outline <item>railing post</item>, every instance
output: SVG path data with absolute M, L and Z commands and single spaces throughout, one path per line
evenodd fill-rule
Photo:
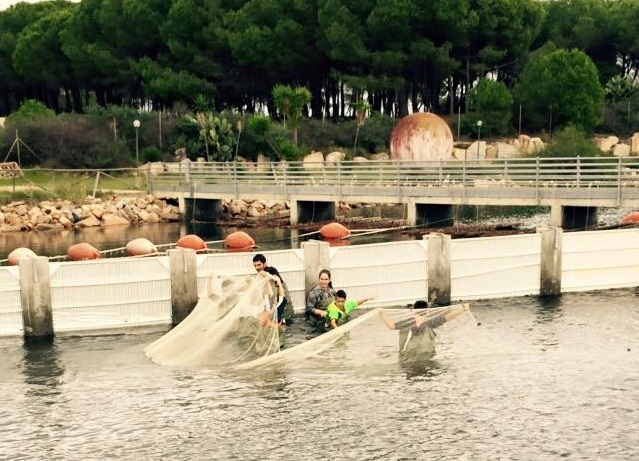
M 622 157 L 618 157 L 618 161 L 617 182 L 617 207 L 621 206 L 622 194 L 622 189 L 621 184 L 622 180 L 621 176 L 622 170 Z
M 540 173 L 540 158 L 536 156 L 535 182 L 536 198 L 537 205 L 541 204 L 540 203 L 540 191 L 539 187 Z
M 238 176 L 237 165 L 238 165 L 237 161 L 234 161 L 233 166 L 233 173 L 235 188 L 235 194 L 236 198 L 239 198 L 239 191 Z
M 337 173 L 338 189 L 339 195 L 340 201 L 342 196 L 342 191 L 341 172 L 341 162 L 337 162 Z
M 400 199 L 401 195 L 401 181 L 400 162 L 402 162 L 398 159 L 397 161 L 396 159 L 396 166 L 397 186 L 397 198 Z
M 504 160 L 504 181 L 506 181 L 508 177 L 508 160 L 506 157 Z M 506 186 L 505 182 L 504 185 L 505 186 Z
M 466 154 L 464 154 L 464 157 L 462 169 L 462 199 L 465 204 L 467 196 L 466 185 L 466 164 L 467 160 L 466 158 Z
M 581 167 L 580 162 L 580 156 L 577 156 L 576 175 L 576 184 L 578 188 L 580 185 L 580 171 Z
M 288 163 L 284 163 L 283 166 L 283 191 L 284 197 L 286 197 L 287 191 L 287 183 L 288 179 L 287 177 Z

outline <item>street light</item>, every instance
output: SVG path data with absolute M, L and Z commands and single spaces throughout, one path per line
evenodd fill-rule
M 139 166 L 139 128 L 141 124 L 139 120 L 137 120 L 137 119 L 133 121 L 133 125 L 135 129 L 136 141 L 135 140 L 136 161 L 136 166 Z
M 477 133 L 478 133 L 477 138 L 478 145 L 477 150 L 477 160 L 479 160 L 480 156 L 480 146 L 481 132 L 481 128 L 483 124 L 483 122 L 482 120 L 478 120 L 476 123 L 477 129 L 478 130 Z

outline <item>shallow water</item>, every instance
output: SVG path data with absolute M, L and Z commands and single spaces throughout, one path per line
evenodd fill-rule
M 127 243 L 136 238 L 146 238 L 158 245 L 174 244 L 184 234 L 195 233 L 208 242 L 211 250 L 224 250 L 223 240 L 228 234 L 240 230 L 245 231 L 255 239 L 258 249 L 262 251 L 299 248 L 302 241 L 317 237 L 317 226 L 307 229 L 295 229 L 273 226 L 251 227 L 217 226 L 211 223 L 163 223 L 154 224 L 100 228 L 89 228 L 82 230 L 66 230 L 59 232 L 22 232 L 0 233 L 0 260 L 5 259 L 14 248 L 28 247 L 41 256 L 65 256 L 69 246 L 82 242 L 88 242 L 100 250 L 123 249 Z M 457 207 L 456 212 L 456 222 L 463 224 L 476 224 L 489 225 L 509 224 L 526 229 L 532 229 L 549 224 L 549 212 L 543 208 L 527 207 Z M 421 235 L 410 235 L 399 230 L 378 232 L 378 228 L 369 233 L 354 233 L 347 241 L 339 241 L 340 244 L 365 244 L 421 238 Z M 374 228 L 374 219 L 402 219 L 400 207 L 379 205 L 354 210 L 344 215 L 344 219 L 372 219 L 370 227 Z M 621 217 L 631 210 L 603 208 L 599 212 L 599 223 L 603 226 L 618 223 Z
M 252 459 L 461 460 L 636 460 L 639 456 L 639 315 L 635 290 L 615 290 L 565 295 L 554 301 L 529 297 L 472 302 L 473 316 L 465 315 L 438 329 L 436 356 L 415 367 L 399 363 L 395 333 L 375 324 L 346 336 L 326 355 L 274 369 L 234 372 L 206 368 L 194 369 L 164 368 L 147 361 L 142 349 L 161 334 L 57 338 L 52 345 L 25 346 L 15 338 L 0 340 L 0 393 L 5 396 L 0 421 L 0 459 L 96 460 L 101 459 L 139 460 Z

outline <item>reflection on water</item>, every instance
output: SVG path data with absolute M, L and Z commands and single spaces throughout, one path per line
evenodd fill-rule
M 556 305 L 534 297 L 476 301 L 471 306 L 476 319 L 463 315 L 437 329 L 436 355 L 413 367 L 399 361 L 397 332 L 388 330 L 379 322 L 354 330 L 324 356 L 274 368 L 235 372 L 206 368 L 172 368 L 156 366 L 145 358 L 143 351 L 159 334 L 56 338 L 53 344 L 23 346 L 14 339 L 0 339 L 0 393 L 5 396 L 0 421 L 0 459 L 113 460 L 163 459 L 180 460 L 213 459 L 320 459 L 555 460 L 636 460 L 639 454 L 639 316 L 634 289 L 586 293 L 565 293 Z M 543 347 L 539 341 L 553 339 L 554 347 Z
M 544 323 L 551 322 L 558 319 L 562 314 L 562 300 L 561 296 L 556 297 L 546 296 L 540 296 L 538 301 L 539 303 L 539 307 L 537 311 L 536 321 L 540 323 Z
M 25 382 L 28 386 L 27 393 L 34 396 L 50 396 L 59 393 L 58 388 L 62 381 L 62 377 L 65 371 L 60 352 L 57 347 L 52 338 L 48 339 L 33 339 L 25 340 L 23 345 L 24 353 L 22 370 Z

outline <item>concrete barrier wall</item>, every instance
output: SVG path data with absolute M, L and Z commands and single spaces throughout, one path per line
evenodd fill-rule
M 122 258 L 93 261 L 49 263 L 51 298 L 54 332 L 61 332 L 109 329 L 154 325 L 170 325 L 172 320 L 171 279 L 167 256 L 145 258 Z M 335 288 L 343 288 L 353 299 L 377 294 L 378 298 L 366 305 L 372 307 L 410 304 L 415 300 L 428 298 L 428 241 L 405 241 L 376 244 L 329 247 L 323 242 L 317 244 L 320 265 L 326 264 L 331 271 Z M 450 253 L 451 269 L 451 301 L 540 294 L 541 240 L 540 233 L 514 236 L 452 240 Z M 639 285 L 639 229 L 564 233 L 561 291 L 583 291 Z M 287 284 L 297 313 L 305 309 L 306 279 L 317 281 L 317 264 L 307 275 L 303 249 L 264 252 L 269 264 L 278 268 Z M 197 254 L 197 282 L 199 296 L 206 294 L 207 277 L 244 277 L 255 273 L 252 264 L 253 253 Z M 0 267 L 0 336 L 22 335 L 23 331 L 19 268 L 14 267 Z
M 366 245 L 335 247 L 330 247 L 330 267 L 334 288 L 345 290 L 349 298 L 358 299 L 370 296 L 377 295 L 376 299 L 367 303 L 367 307 L 411 304 L 417 299 L 427 299 L 428 278 L 427 269 L 427 243 L 423 241 L 405 241 Z
M 520 235 L 481 238 L 459 239 L 451 240 L 451 276 L 452 280 L 451 295 L 452 300 L 461 300 L 504 297 L 538 294 L 539 290 L 541 239 L 540 234 L 526 234 Z
M 639 229 L 622 229 L 618 230 L 563 233 L 562 291 L 583 291 L 612 288 L 630 287 L 639 285 Z
M 119 258 L 88 261 L 51 263 L 51 295 L 54 330 L 58 332 L 143 326 L 151 324 L 171 324 L 171 302 L 170 281 L 167 256 L 152 258 Z
M 9 336 L 21 334 L 23 326 L 22 323 L 22 313 L 20 293 L 19 274 L 19 270 L 17 266 L 0 267 L 0 336 Z
M 205 294 L 207 289 L 207 278 L 212 277 L 244 277 L 255 274 L 252 259 L 256 253 L 239 252 L 233 253 L 198 255 L 198 292 L 201 296 Z M 267 264 L 276 268 L 280 273 L 289 291 L 293 304 L 298 310 L 303 309 L 305 302 L 305 275 L 303 255 L 302 250 L 296 249 L 294 250 L 280 250 L 263 252 L 267 258 Z

